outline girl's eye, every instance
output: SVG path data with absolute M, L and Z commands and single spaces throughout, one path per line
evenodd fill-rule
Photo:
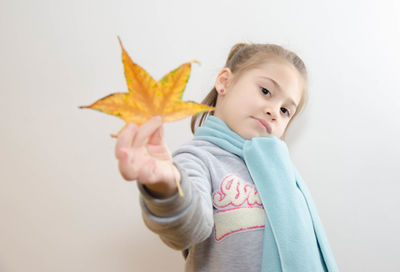
M 285 108 L 281 108 L 281 111 L 288 116 L 290 116 L 290 114 L 289 110 L 288 110 Z
M 270 96 L 271 95 L 270 91 L 265 88 L 261 87 L 261 90 L 264 95 Z

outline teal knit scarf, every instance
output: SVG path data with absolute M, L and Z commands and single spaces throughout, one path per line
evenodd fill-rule
M 210 115 L 202 126 L 197 128 L 194 139 L 208 141 L 242 158 L 246 164 L 260 196 L 266 213 L 263 250 L 262 272 L 303 272 L 338 271 L 337 267 L 322 225 L 310 193 L 301 177 L 291 162 L 286 144 L 276 137 L 257 137 L 247 141 L 234 132 L 220 119 Z

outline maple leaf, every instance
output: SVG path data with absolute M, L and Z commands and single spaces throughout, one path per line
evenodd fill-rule
M 141 125 L 152 117 L 158 115 L 163 117 L 163 122 L 170 122 L 182 119 L 186 117 L 206 111 L 214 110 L 214 107 L 196 103 L 191 101 L 182 101 L 182 96 L 190 74 L 192 63 L 198 61 L 191 61 L 183 64 L 170 72 L 163 77 L 159 81 L 155 81 L 142 67 L 132 61 L 127 52 L 124 48 L 121 41 L 118 36 L 122 51 L 122 59 L 124 67 L 124 72 L 128 88 L 128 93 L 114 93 L 100 99 L 88 106 L 81 106 L 78 108 L 89 108 L 113 115 L 122 119 L 126 122 L 125 126 L 119 131 L 121 131 L 131 122 Z M 117 137 L 120 132 L 115 135 L 110 136 Z

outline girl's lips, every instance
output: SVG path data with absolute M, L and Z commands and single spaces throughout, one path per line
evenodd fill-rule
M 262 126 L 263 126 L 266 131 L 267 131 L 270 135 L 272 130 L 269 124 L 265 120 L 254 117 L 253 118 Z

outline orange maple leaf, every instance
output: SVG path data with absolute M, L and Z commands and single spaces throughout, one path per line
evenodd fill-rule
M 182 101 L 182 96 L 189 77 L 192 63 L 198 61 L 191 61 L 183 64 L 174 70 L 165 75 L 161 80 L 156 81 L 141 67 L 137 64 L 133 62 L 124 48 L 121 41 L 118 37 L 122 50 L 122 59 L 124 67 L 124 72 L 128 88 L 128 93 L 114 93 L 100 99 L 88 106 L 81 106 L 78 108 L 88 108 L 96 110 L 119 117 L 126 122 L 125 126 L 119 131 L 121 131 L 131 122 L 141 125 L 153 116 L 162 116 L 164 122 L 170 122 L 182 119 L 186 117 L 206 111 L 214 110 L 214 107 L 200 104 L 190 101 Z M 118 131 L 117 135 L 110 135 L 113 137 L 120 135 Z

